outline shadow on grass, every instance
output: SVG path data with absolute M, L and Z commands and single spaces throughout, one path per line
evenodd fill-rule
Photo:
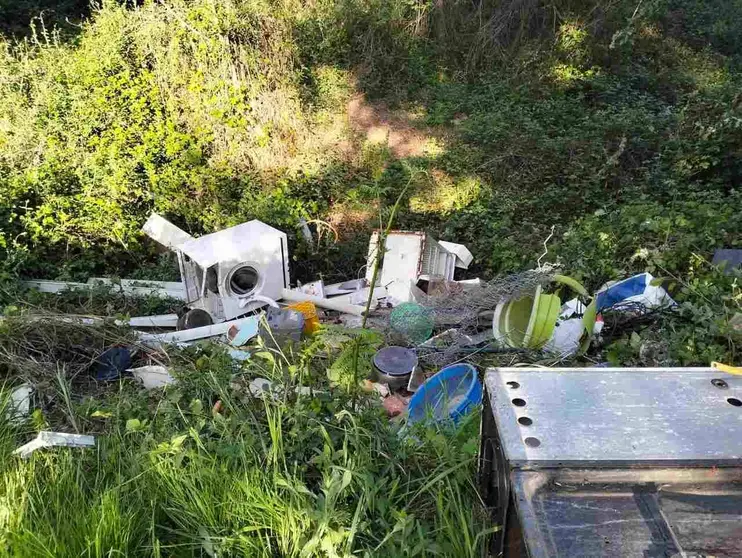
M 0 33 L 7 38 L 22 39 L 32 34 L 31 27 L 34 23 L 38 28 L 42 22 L 46 30 L 59 29 L 62 38 L 71 38 L 77 35 L 80 29 L 79 24 L 91 13 L 90 0 L 0 0 Z

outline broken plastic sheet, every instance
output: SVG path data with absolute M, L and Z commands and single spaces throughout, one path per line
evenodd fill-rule
M 575 355 L 581 349 L 591 324 L 586 323 L 585 315 L 588 311 L 588 307 L 578 298 L 573 298 L 562 305 L 552 334 L 543 349 L 547 353 L 562 358 Z M 593 336 L 599 335 L 603 325 L 602 318 L 595 321 L 589 334 Z
M 445 241 L 438 241 L 438 244 L 443 248 L 456 256 L 456 267 L 464 269 L 467 269 L 474 259 L 472 254 L 467 247 L 461 244 Z
M 142 383 L 146 389 L 151 389 L 163 387 L 170 384 L 175 383 L 175 378 L 172 377 L 166 367 L 158 365 L 152 365 L 135 368 L 131 368 L 126 371 L 129 372 Z
M 16 449 L 13 454 L 25 459 L 29 457 L 38 449 L 54 447 L 65 447 L 82 448 L 95 446 L 95 437 L 90 435 L 63 433 L 48 431 L 40 431 L 35 439 Z
M 244 322 L 237 327 L 237 332 L 230 342 L 231 345 L 237 347 L 245 345 L 247 342 L 258 334 L 259 326 L 259 320 L 249 320 L 251 321 Z
M 600 290 L 596 295 L 597 303 L 597 311 L 600 312 L 608 308 L 620 309 L 620 305 L 640 304 L 649 309 L 666 308 L 676 304 L 664 288 L 652 284 L 654 277 L 649 273 L 645 272 L 610 285 Z

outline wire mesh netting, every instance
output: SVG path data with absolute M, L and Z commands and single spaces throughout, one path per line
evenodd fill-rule
M 544 266 L 540 269 L 530 270 L 497 278 L 490 281 L 467 285 L 431 279 L 427 295 L 418 297 L 418 303 L 427 309 L 427 314 L 437 329 L 450 328 L 417 348 L 421 361 L 433 366 L 442 366 L 462 359 L 469 355 L 496 350 L 499 343 L 492 343 L 494 339 L 491 327 L 491 316 L 498 304 L 533 294 L 539 285 L 544 286 L 552 280 L 557 268 L 551 266 Z M 491 342 L 484 348 L 476 347 L 487 340 Z

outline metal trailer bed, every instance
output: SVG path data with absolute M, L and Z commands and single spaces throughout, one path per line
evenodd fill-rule
M 680 557 L 742 558 L 742 376 L 732 376 L 710 368 L 642 369 L 593 368 L 584 369 L 504 368 L 487 370 L 479 470 L 481 493 L 495 521 L 503 527 L 492 539 L 489 555 L 510 558 Z

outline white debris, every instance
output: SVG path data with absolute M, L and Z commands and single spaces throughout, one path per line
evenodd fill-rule
M 460 244 L 444 241 L 439 241 L 439 245 L 456 256 L 456 267 L 460 268 L 467 269 L 474 259 L 472 254 L 466 246 Z
M 164 286 L 160 282 L 140 281 L 132 281 L 122 280 L 119 284 L 109 279 L 91 279 L 88 283 L 35 280 L 26 281 L 22 282 L 23 286 L 46 293 L 54 294 L 68 290 L 90 290 L 98 284 L 111 285 L 119 285 L 121 292 L 130 296 L 155 296 L 186 300 L 184 284 L 168 282 Z
M 250 394 L 257 398 L 262 398 L 267 395 L 272 398 L 277 398 L 280 394 L 280 390 L 276 387 L 274 387 L 274 383 L 265 378 L 257 378 L 252 380 L 248 386 L 248 390 Z M 303 386 L 298 386 L 293 389 L 293 391 L 301 395 L 311 395 L 313 390 L 309 387 Z
M 165 314 L 163 315 L 144 316 L 138 317 L 133 317 L 128 320 L 128 325 L 132 327 L 148 327 L 152 328 L 156 327 L 161 328 L 173 328 L 177 327 L 178 318 L 177 314 Z
M 15 388 L 10 395 L 9 407 L 6 411 L 6 415 L 9 421 L 13 423 L 19 423 L 26 417 L 27 417 L 30 411 L 30 402 L 31 396 L 34 390 L 33 387 L 27 384 L 24 384 Z
M 365 308 L 366 303 L 367 303 L 370 290 L 370 287 L 366 287 L 343 295 L 337 296 L 332 299 L 333 302 L 338 301 L 346 302 L 352 305 L 361 306 Z M 386 289 L 382 286 L 378 286 L 374 288 L 372 300 L 372 310 L 379 301 L 387 298 L 388 294 Z
M 145 388 L 150 389 L 162 387 L 174 383 L 175 379 L 170 375 L 168 370 L 166 367 L 158 365 L 151 365 L 137 368 L 129 369 L 127 371 L 132 373 L 134 377 L 141 381 Z
M 322 280 L 319 280 L 302 285 L 296 289 L 301 292 L 307 294 L 321 298 L 326 298 L 326 296 L 324 288 L 324 284 Z
M 179 246 L 193 239 L 191 235 L 171 223 L 156 213 L 153 213 L 144 224 L 142 229 L 148 236 L 164 246 L 171 249 L 178 249 Z
M 544 348 L 546 352 L 554 354 L 560 357 L 566 357 L 576 354 L 580 346 L 580 341 L 584 332 L 584 326 L 582 317 L 563 320 L 558 320 L 555 326 L 552 336 L 546 344 Z
M 286 234 L 258 220 L 254 220 L 196 238 L 192 237 L 154 213 L 142 229 L 153 239 L 176 252 L 186 293 L 186 301 L 194 308 L 200 308 L 210 313 L 215 320 L 231 319 L 266 305 L 280 298 L 281 291 L 289 285 L 289 254 Z
M 251 316 L 249 317 L 207 326 L 180 331 L 158 334 L 149 333 L 140 335 L 140 339 L 143 344 L 152 347 L 157 347 L 163 344 L 178 344 L 226 334 L 232 326 L 254 328 L 257 334 L 257 326 L 260 316 Z
M 90 435 L 86 435 L 63 433 L 47 431 L 40 431 L 35 439 L 16 449 L 13 454 L 25 459 L 38 449 L 50 447 L 74 447 L 78 448 L 91 447 L 95 447 L 95 437 Z
M 236 349 L 229 349 L 227 352 L 230 357 L 234 360 L 238 362 L 243 362 L 249 360 L 251 357 L 251 353 L 247 351 Z
M 300 292 L 296 290 L 284 289 L 282 292 L 282 298 L 287 301 L 296 302 L 312 302 L 315 306 L 357 316 L 362 316 L 365 309 L 364 307 L 342 302 L 335 299 L 325 299 Z
M 230 342 L 231 345 L 237 347 L 245 345 L 248 341 L 256 336 L 259 330 L 259 320 L 249 320 L 234 326 L 237 331 L 236 333 Z
M 453 281 L 455 267 L 467 268 L 474 258 L 471 253 L 464 245 L 437 241 L 425 232 L 393 231 L 387 235 L 378 280 L 378 284 L 387 288 L 389 300 L 396 304 L 415 300 L 410 285 L 415 285 L 420 278 L 427 279 L 439 278 L 445 281 Z M 366 280 L 371 282 L 377 259 L 379 236 L 379 232 L 374 232 L 371 237 L 367 257 Z
M 324 292 L 325 296 L 330 297 L 349 294 L 362 289 L 368 286 L 368 281 L 364 278 L 353 280 L 340 283 L 324 286 Z
M 446 250 L 433 238 L 422 232 L 394 231 L 387 234 L 379 277 L 379 284 L 387 288 L 390 299 L 399 303 L 412 301 L 409 284 L 416 283 L 421 276 L 430 277 L 441 277 L 446 280 L 452 280 L 457 257 Z M 377 259 L 379 236 L 378 232 L 374 232 L 370 238 L 367 260 L 366 279 L 371 282 Z
M 383 398 L 385 398 L 389 396 L 391 392 L 388 384 L 377 382 L 372 382 L 372 386 L 373 390 L 377 393 Z

